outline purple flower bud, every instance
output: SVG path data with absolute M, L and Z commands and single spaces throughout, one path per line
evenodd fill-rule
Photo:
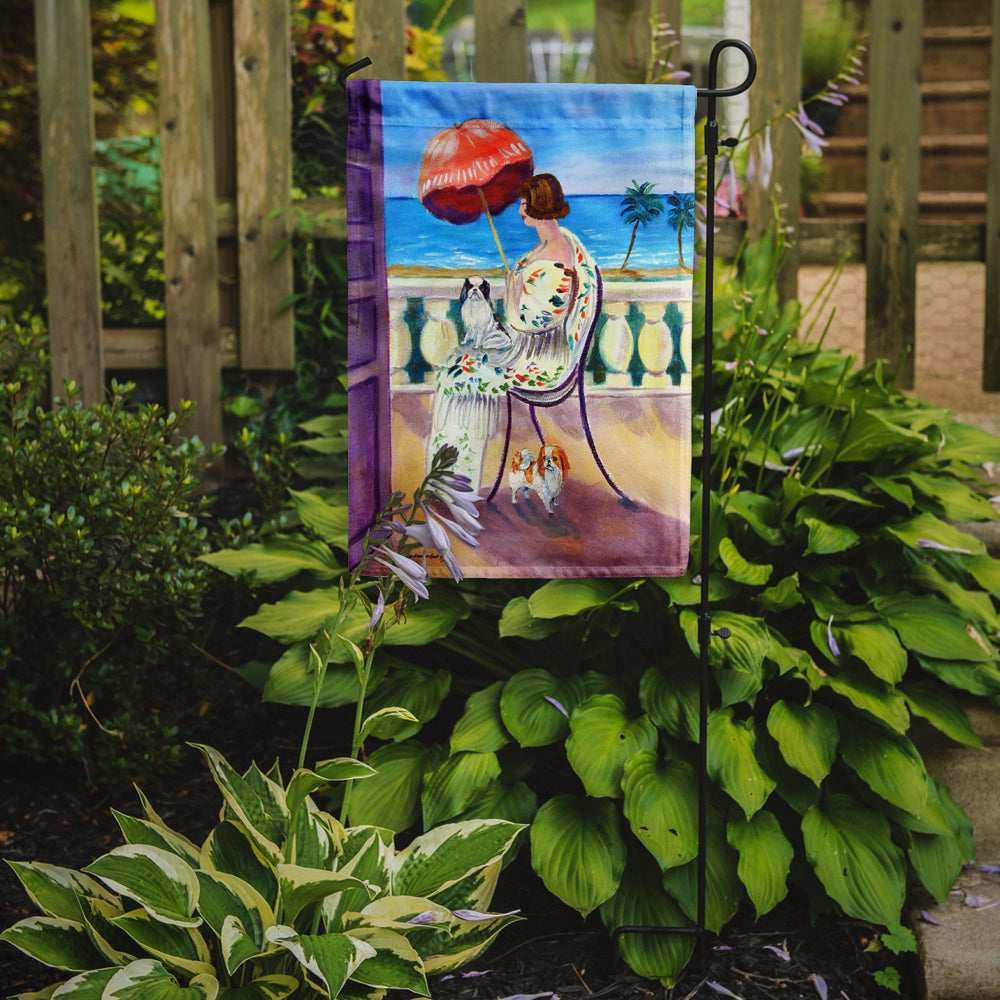
M 839 658 L 841 655 L 841 650 L 833 635 L 832 628 L 833 615 L 831 614 L 828 621 L 827 636 L 829 648 L 833 656 Z
M 568 718 L 569 714 L 563 705 L 556 699 L 546 694 L 543 699 L 552 705 L 563 715 Z
M 406 922 L 409 924 L 423 924 L 433 922 L 437 919 L 436 914 L 432 911 L 425 911 L 415 916 Z
M 827 1000 L 828 994 L 828 987 L 823 977 L 817 974 L 813 974 L 811 977 L 815 989 L 821 1000 Z
M 384 596 L 380 589 L 378 594 L 378 598 L 369 621 L 367 628 L 369 632 L 373 631 L 382 617 L 385 605 L 384 600 Z

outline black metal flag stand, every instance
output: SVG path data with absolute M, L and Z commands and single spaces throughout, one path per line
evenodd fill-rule
M 707 164 L 706 225 L 705 251 L 706 275 L 704 322 L 704 388 L 702 412 L 703 417 L 700 600 L 698 636 L 700 653 L 698 850 L 697 866 L 697 918 L 695 927 L 621 926 L 613 932 L 616 945 L 623 934 L 693 934 L 697 936 L 699 965 L 703 971 L 706 966 L 706 926 L 708 778 L 707 771 L 707 724 L 710 676 L 708 655 L 712 637 L 728 638 L 729 629 L 712 630 L 709 607 L 709 583 L 710 557 L 709 530 L 711 509 L 709 484 L 711 473 L 711 416 L 712 384 L 715 193 L 715 168 L 720 146 L 736 146 L 737 138 L 719 139 L 719 125 L 716 119 L 716 102 L 718 98 L 735 96 L 748 90 L 756 76 L 756 59 L 750 45 L 737 39 L 724 39 L 715 44 L 709 59 L 707 88 L 698 88 L 697 95 L 707 99 L 707 119 L 704 128 L 705 152 Z M 717 88 L 718 63 L 721 53 L 728 48 L 736 48 L 743 52 L 748 64 L 747 74 L 742 84 L 729 88 Z M 350 75 L 371 64 L 371 59 L 365 57 L 341 70 L 337 79 L 342 88 Z

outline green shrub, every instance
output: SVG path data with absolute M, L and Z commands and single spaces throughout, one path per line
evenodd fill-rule
M 191 662 L 187 638 L 197 623 L 207 575 L 197 559 L 207 548 L 205 529 L 197 522 L 204 503 L 193 498 L 208 455 L 204 446 L 184 433 L 189 404 L 177 415 L 152 406 L 129 408 L 130 386 L 113 384 L 106 400 L 96 406 L 82 406 L 76 388 L 68 384 L 65 400 L 43 409 L 45 358 L 40 352 L 40 325 L 1 323 L 0 330 L 0 571 L 0 670 L 3 676 L 0 739 L 6 760 L 21 759 L 61 764 L 82 758 L 93 773 L 126 768 L 130 762 L 176 752 L 176 734 L 166 714 L 158 714 L 157 682 L 165 686 Z

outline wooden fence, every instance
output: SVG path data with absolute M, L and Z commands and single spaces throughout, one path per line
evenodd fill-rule
M 101 398 L 106 370 L 166 369 L 169 401 L 189 398 L 198 402 L 196 431 L 205 441 L 222 441 L 221 370 L 279 371 L 293 366 L 293 317 L 282 305 L 292 291 L 291 254 L 279 249 L 291 236 L 291 175 L 289 0 L 157 0 L 157 26 L 166 285 L 165 329 L 109 330 L 101 326 L 87 0 L 36 0 L 50 328 L 54 386 L 73 378 L 87 402 Z M 922 0 L 871 0 L 868 95 L 867 204 L 865 221 L 803 220 L 785 210 L 785 221 L 798 235 L 780 283 L 784 296 L 794 296 L 799 263 L 834 262 L 847 252 L 867 269 L 866 354 L 896 364 L 910 352 L 902 380 L 912 385 L 917 261 L 985 261 L 987 274 L 982 386 L 1000 392 L 1000 157 L 1000 0 L 993 0 L 986 223 L 921 222 L 918 213 L 918 182 Z M 802 0 L 752 0 L 751 38 L 760 70 L 750 94 L 750 129 L 799 101 Z M 650 14 L 681 25 L 682 0 L 595 0 L 594 62 L 597 82 L 643 82 L 648 71 Z M 480 81 L 517 82 L 528 78 L 525 0 L 475 0 L 476 76 Z M 790 123 L 774 132 L 775 169 L 767 190 L 748 191 L 746 223 L 726 219 L 715 245 L 721 255 L 732 252 L 745 227 L 755 236 L 771 221 L 771 199 L 798 206 L 800 135 Z M 368 75 L 383 79 L 405 78 L 405 0 L 356 0 L 356 52 L 374 60 Z M 300 206 L 314 220 L 313 235 L 342 241 L 346 232 L 343 201 Z

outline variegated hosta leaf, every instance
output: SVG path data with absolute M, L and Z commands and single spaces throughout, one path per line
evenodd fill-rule
M 280 886 L 282 909 L 285 918 L 293 922 L 305 907 L 324 899 L 329 896 L 347 889 L 360 889 L 369 893 L 369 899 L 374 895 L 374 891 L 365 886 L 362 880 L 338 871 L 325 871 L 293 865 L 279 864 L 277 868 Z
M 285 847 L 286 858 L 289 862 L 310 868 L 329 869 L 334 868 L 345 836 L 343 827 L 334 817 L 317 809 L 308 798 L 303 806 L 294 815 L 289 840 Z
M 562 795 L 550 799 L 542 805 L 532 825 L 530 834 L 532 865 L 550 892 L 585 916 L 614 894 L 619 885 L 626 861 L 626 846 L 621 834 L 616 804 L 611 801 Z
M 768 731 L 778 744 L 783 758 L 792 767 L 809 778 L 818 786 L 830 772 L 835 758 L 840 733 L 833 712 L 826 706 L 815 701 L 806 706 L 778 699 L 772 706 L 766 722 Z
M 36 907 L 46 915 L 79 921 L 83 916 L 79 900 L 80 896 L 89 896 L 113 903 L 117 900 L 96 879 L 75 870 L 38 862 L 8 861 L 9 865 Z
M 266 948 L 264 930 L 276 922 L 273 910 L 264 898 L 248 883 L 226 873 L 198 871 L 200 894 L 198 907 L 201 914 L 218 937 L 222 939 L 224 926 L 228 919 L 238 920 L 242 935 L 249 938 L 257 954 Z M 239 963 L 231 966 L 228 960 L 232 949 L 227 949 L 227 971 L 232 975 Z
M 202 935 L 194 929 L 160 922 L 153 918 L 144 910 L 138 909 L 113 918 L 112 922 L 123 931 L 148 953 L 159 959 L 169 967 L 181 970 L 190 975 L 208 974 L 213 972 L 210 952 Z
M 490 945 L 503 928 L 521 919 L 516 912 L 500 914 L 479 914 L 476 919 L 465 919 L 460 915 L 468 911 L 452 910 L 453 922 L 449 933 L 441 932 L 439 941 L 430 954 L 424 955 L 424 969 L 427 974 L 440 974 L 452 971 L 468 964 L 480 956 Z
M 390 989 L 404 989 L 421 996 L 430 996 L 421 957 L 403 935 L 385 928 L 366 926 L 361 926 L 351 930 L 351 937 L 365 942 L 375 949 L 375 955 L 365 960 L 351 975 L 352 980 L 369 986 Z
M 788 894 L 787 879 L 794 854 L 794 849 L 783 833 L 775 816 L 769 811 L 761 810 L 748 820 L 738 816 L 729 822 L 727 830 L 728 843 L 740 853 L 737 872 L 759 917 L 768 912 Z
M 203 754 L 208 762 L 215 781 L 228 807 L 239 821 L 244 825 L 271 863 L 277 863 L 281 854 L 279 846 L 286 834 L 289 817 L 283 789 L 258 771 L 251 769 L 247 776 L 242 776 L 231 767 L 222 755 L 212 748 L 204 745 L 194 744 Z
M 101 1000 L 104 994 L 104 989 L 121 967 L 116 966 L 106 968 L 91 970 L 73 977 L 60 985 L 50 993 L 51 987 L 43 993 L 19 994 L 20 998 L 33 997 L 37 998 L 50 997 L 59 1000 Z
M 841 753 L 845 762 L 875 793 L 905 811 L 917 815 L 921 813 L 927 800 L 928 790 L 927 774 L 920 755 L 907 737 L 855 718 L 851 723 L 850 738 L 842 742 Z
M 129 816 L 113 809 L 111 809 L 127 843 L 153 846 L 173 853 L 193 867 L 197 866 L 200 852 L 199 848 L 186 837 L 162 825 L 150 821 Z
M 739 804 L 748 818 L 761 808 L 777 784 L 758 763 L 756 752 L 756 735 L 753 718 L 738 722 L 733 717 L 733 707 L 714 709 L 708 719 L 707 767 L 710 778 Z
M 367 778 L 374 776 L 377 772 L 373 767 L 353 758 L 335 758 L 317 764 L 313 770 L 303 768 L 296 770 L 289 782 L 285 795 L 286 806 L 289 814 L 294 815 L 306 798 L 318 789 L 331 782 Z
M 141 959 L 116 972 L 105 988 L 101 1000 L 216 1000 L 219 994 L 219 984 L 216 978 L 209 974 L 196 976 L 187 987 L 180 986 L 174 976 L 158 962 L 150 959 Z
M 206 871 L 217 871 L 232 875 L 251 885 L 273 908 L 277 905 L 278 893 L 277 876 L 273 866 L 250 836 L 243 825 L 232 821 L 224 821 L 216 826 L 202 846 L 199 868 Z
M 420 796 L 425 772 L 435 767 L 440 759 L 437 752 L 413 740 L 382 746 L 369 756 L 369 762 L 378 772 L 374 777 L 353 787 L 350 802 L 350 825 L 369 825 L 387 828 L 395 832 L 401 832 L 414 824 L 420 816 Z
M 889 824 L 883 815 L 845 794 L 832 794 L 823 802 L 810 808 L 803 819 L 802 827 L 806 856 L 826 890 L 848 916 L 882 925 L 892 925 L 899 922 L 905 891 L 905 866 L 901 849 L 892 842 Z
M 638 855 L 630 859 L 617 892 L 600 907 L 600 915 L 607 930 L 613 933 L 618 927 L 690 927 L 692 923 L 674 900 L 663 890 L 655 863 Z M 626 934 L 619 937 L 620 955 L 637 974 L 672 986 L 692 955 L 695 937 L 690 934 Z
M 656 860 L 662 870 L 686 863 L 696 856 L 698 851 L 697 782 L 690 765 L 677 760 L 660 760 L 652 750 L 636 753 L 625 764 L 622 785 L 624 793 L 624 813 L 636 837 Z
M 419 836 L 394 858 L 391 879 L 391 891 L 395 894 L 411 895 L 432 898 L 465 877 L 499 861 L 510 848 L 522 826 L 501 820 L 483 820 L 446 824 Z
M 151 916 L 164 923 L 185 927 L 196 927 L 202 921 L 195 913 L 199 890 L 196 874 L 190 865 L 170 851 L 142 844 L 126 844 L 113 850 L 86 867 L 85 871 L 98 877 L 112 890 L 138 902 Z
M 439 892 L 435 893 L 434 900 L 451 910 L 467 908 L 482 911 L 489 910 L 498 882 L 499 876 L 507 857 L 507 855 L 486 866 L 478 869 Z M 525 830 L 523 826 L 514 841 L 519 840 Z
M 468 697 L 462 716 L 455 725 L 451 736 L 450 749 L 452 754 L 462 751 L 495 752 L 510 742 L 511 736 L 503 725 L 500 708 L 500 696 L 504 685 L 502 681 L 498 681 Z
M 313 981 L 318 982 L 332 996 L 337 996 L 347 980 L 364 961 L 375 956 L 375 949 L 365 942 L 342 933 L 334 933 L 318 935 L 298 935 L 290 926 L 276 925 L 266 932 L 269 941 L 289 951 Z
M 429 828 L 456 817 L 480 797 L 488 786 L 499 777 L 501 769 L 495 753 L 461 752 L 450 756 L 434 771 L 426 775 L 421 799 L 424 826 Z
M 0 941 L 5 941 L 42 963 L 55 968 L 74 972 L 102 967 L 107 963 L 94 947 L 83 924 L 79 922 L 57 917 L 33 916 L 20 921 L 0 933 Z
M 105 957 L 105 964 L 123 966 L 140 957 L 139 950 L 134 941 L 121 931 L 113 922 L 115 918 L 122 915 L 124 911 L 120 902 L 110 903 L 103 899 L 87 896 L 81 898 L 84 921 L 93 944 Z
M 706 866 L 705 926 L 714 933 L 719 933 L 724 925 L 732 918 L 744 896 L 744 890 L 737 873 L 737 856 L 727 843 L 725 821 L 721 814 L 713 810 L 709 813 L 707 827 Z M 698 859 L 681 866 L 670 869 L 663 873 L 662 882 L 665 889 L 678 903 L 686 915 L 693 921 L 697 919 L 698 903 Z
M 347 889 L 323 900 L 322 909 L 326 930 L 343 930 L 342 919 L 345 913 L 361 911 L 371 901 L 371 892 L 387 892 L 390 879 L 391 856 L 393 852 L 391 832 L 372 827 L 352 827 L 347 832 L 336 870 L 345 875 L 351 875 L 366 884 L 367 888 Z
M 259 977 L 251 982 L 238 987 L 223 987 L 219 994 L 217 1000 L 284 1000 L 292 995 L 300 987 L 300 980 L 291 976 L 279 974 L 272 974 Z
M 571 715 L 570 724 L 571 733 L 566 742 L 566 753 L 570 765 L 581 780 L 588 795 L 596 797 L 620 798 L 623 768 L 628 758 L 638 751 L 655 749 L 658 741 L 658 731 L 649 717 L 644 715 L 634 719 L 627 718 L 624 701 L 613 695 L 593 695 L 576 708 Z
M 564 738 L 569 730 L 569 716 L 584 696 L 583 683 L 579 677 L 560 679 L 543 669 L 528 669 L 517 673 L 505 683 L 500 699 L 501 717 L 506 730 L 524 747 L 548 745 Z

